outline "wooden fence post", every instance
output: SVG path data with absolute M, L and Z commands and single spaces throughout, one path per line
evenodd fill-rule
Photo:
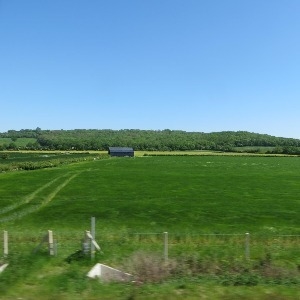
M 48 247 L 49 255 L 56 255 L 56 243 L 54 243 L 53 234 L 54 233 L 50 230 L 48 230 L 48 232 L 42 239 L 40 243 L 33 251 L 33 253 L 35 253 L 40 250 L 40 249 L 44 243 L 48 244 Z
M 245 233 L 245 256 L 246 260 L 249 260 L 250 258 L 250 233 Z
M 90 240 L 88 236 L 89 231 L 85 231 L 83 242 L 83 252 L 86 256 L 90 251 Z
M 95 217 L 92 217 L 91 220 L 91 234 L 94 240 L 96 239 L 95 236 Z M 90 243 L 91 241 L 91 259 L 93 260 L 95 257 L 95 247 L 94 242 L 93 244 L 91 239 Z
M 91 250 L 91 245 L 93 244 L 96 250 L 101 251 L 101 249 L 100 247 L 91 234 L 90 231 L 85 231 L 85 235 L 83 243 L 83 252 L 84 254 L 88 254 Z
M 168 232 L 164 232 L 164 259 L 166 263 L 168 260 Z
M 8 232 L 6 231 L 4 231 L 4 256 L 5 258 L 8 254 Z
M 48 230 L 48 243 L 49 255 L 50 255 L 54 256 L 55 254 L 54 245 L 53 236 L 53 232 L 50 230 Z

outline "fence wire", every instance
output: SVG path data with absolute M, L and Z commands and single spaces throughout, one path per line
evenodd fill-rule
M 102 234 L 99 232 L 95 239 L 100 246 L 106 258 L 110 259 L 120 253 L 124 256 L 129 256 L 138 251 L 154 252 L 165 256 L 165 258 L 173 258 L 185 256 L 197 256 L 212 260 L 233 259 L 259 260 L 269 256 L 274 260 L 284 262 L 292 262 L 300 265 L 300 235 L 273 235 L 251 234 L 193 234 L 145 232 L 143 233 L 124 233 Z M 20 252 L 27 253 L 33 253 L 38 248 L 39 252 L 47 253 L 49 246 L 45 241 L 43 244 L 44 234 L 27 234 L 8 231 L 6 239 L 3 233 L 0 243 L 3 255 L 13 255 Z M 84 232 L 68 233 L 64 232 L 54 231 L 53 236 L 55 247 L 55 252 L 57 256 L 66 257 L 77 251 L 82 250 L 84 239 Z

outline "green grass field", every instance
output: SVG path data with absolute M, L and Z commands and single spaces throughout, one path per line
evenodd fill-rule
M 29 299 L 80 299 L 80 293 L 87 299 L 201 299 L 199 295 L 206 296 L 210 299 L 271 299 L 278 295 L 279 299 L 298 299 L 299 292 L 292 283 L 300 266 L 299 237 L 284 237 L 280 235 L 300 235 L 299 201 L 300 157 L 211 156 L 147 156 L 145 157 L 94 160 L 33 171 L 19 171 L 0 174 L 0 229 L 11 231 L 11 268 L 0 274 L 3 283 L 0 287 L 8 298 L 27 294 Z M 184 260 L 186 267 L 188 258 L 194 261 L 192 274 L 185 273 L 159 284 L 149 283 L 140 287 L 116 284 L 105 285 L 88 281 L 84 275 L 93 263 L 88 260 L 67 264 L 63 260 L 76 250 L 84 231 L 89 229 L 91 216 L 96 217 L 96 231 L 104 253 L 96 257 L 104 263 L 125 266 L 124 261 L 140 250 L 162 254 L 162 235 L 150 235 L 168 231 L 170 236 L 170 258 Z M 50 260 L 44 252 L 32 256 L 31 252 L 48 229 L 53 230 L 59 243 L 57 257 Z M 244 235 L 248 231 L 251 235 L 251 262 L 244 262 Z M 245 274 L 245 267 L 253 269 L 259 265 L 260 273 Z M 272 274 L 268 280 L 261 281 L 260 277 L 268 269 Z M 271 254 L 275 265 L 271 265 L 265 254 Z M 19 264 L 28 269 L 28 274 L 18 270 Z M 105 292 L 108 297 L 97 298 L 97 294 Z M 40 267 L 47 275 L 37 275 Z M 233 237 L 224 235 L 218 238 L 218 234 L 237 234 Z M 44 294 L 52 289 L 53 297 Z M 239 285 L 236 289 L 225 285 Z M 219 274 L 217 268 L 225 269 Z M 284 265 L 285 276 L 281 271 Z

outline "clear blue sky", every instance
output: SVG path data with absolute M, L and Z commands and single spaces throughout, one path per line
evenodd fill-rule
M 286 137 L 300 138 L 300 0 L 92 0 L 0 0 L 0 131 L 41 128 L 46 129 L 145 129 L 160 130 L 165 129 L 206 132 L 240 130 Z

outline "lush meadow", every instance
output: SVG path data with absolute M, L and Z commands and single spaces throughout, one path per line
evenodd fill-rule
M 98 159 L 94 155 L 92 160 L 29 171 L 14 171 L 0 174 L 0 229 L 10 231 L 10 257 L 1 260 L 10 262 L 10 266 L 1 275 L 0 288 L 8 298 L 23 294 L 28 295 L 28 299 L 79 299 L 82 294 L 87 299 L 98 299 L 96 294 L 107 293 L 101 299 L 172 299 L 201 299 L 200 295 L 215 299 L 229 299 L 233 296 L 242 299 L 265 299 L 266 295 L 279 295 L 279 299 L 296 299 L 299 295 L 297 288 L 300 264 L 299 244 L 300 236 L 299 201 L 300 157 L 226 156 L 186 156 L 144 156 L 133 158 Z M 80 246 L 84 231 L 89 229 L 91 216 L 96 217 L 96 238 L 104 252 L 97 254 L 96 260 L 131 271 L 148 283 L 140 286 L 128 284 L 102 285 L 86 279 L 85 274 L 94 263 L 88 259 L 65 262 Z M 38 245 L 43 234 L 52 229 L 58 242 L 56 258 L 49 259 L 44 248 L 33 256 L 32 250 Z M 163 235 L 165 231 L 169 232 L 169 262 L 165 269 L 158 272 L 153 266 L 162 265 Z M 250 232 L 251 240 L 250 259 L 245 260 L 245 232 Z M 145 267 L 152 270 L 152 274 L 142 274 Z M 38 270 L 43 270 L 43 275 L 39 274 Z

